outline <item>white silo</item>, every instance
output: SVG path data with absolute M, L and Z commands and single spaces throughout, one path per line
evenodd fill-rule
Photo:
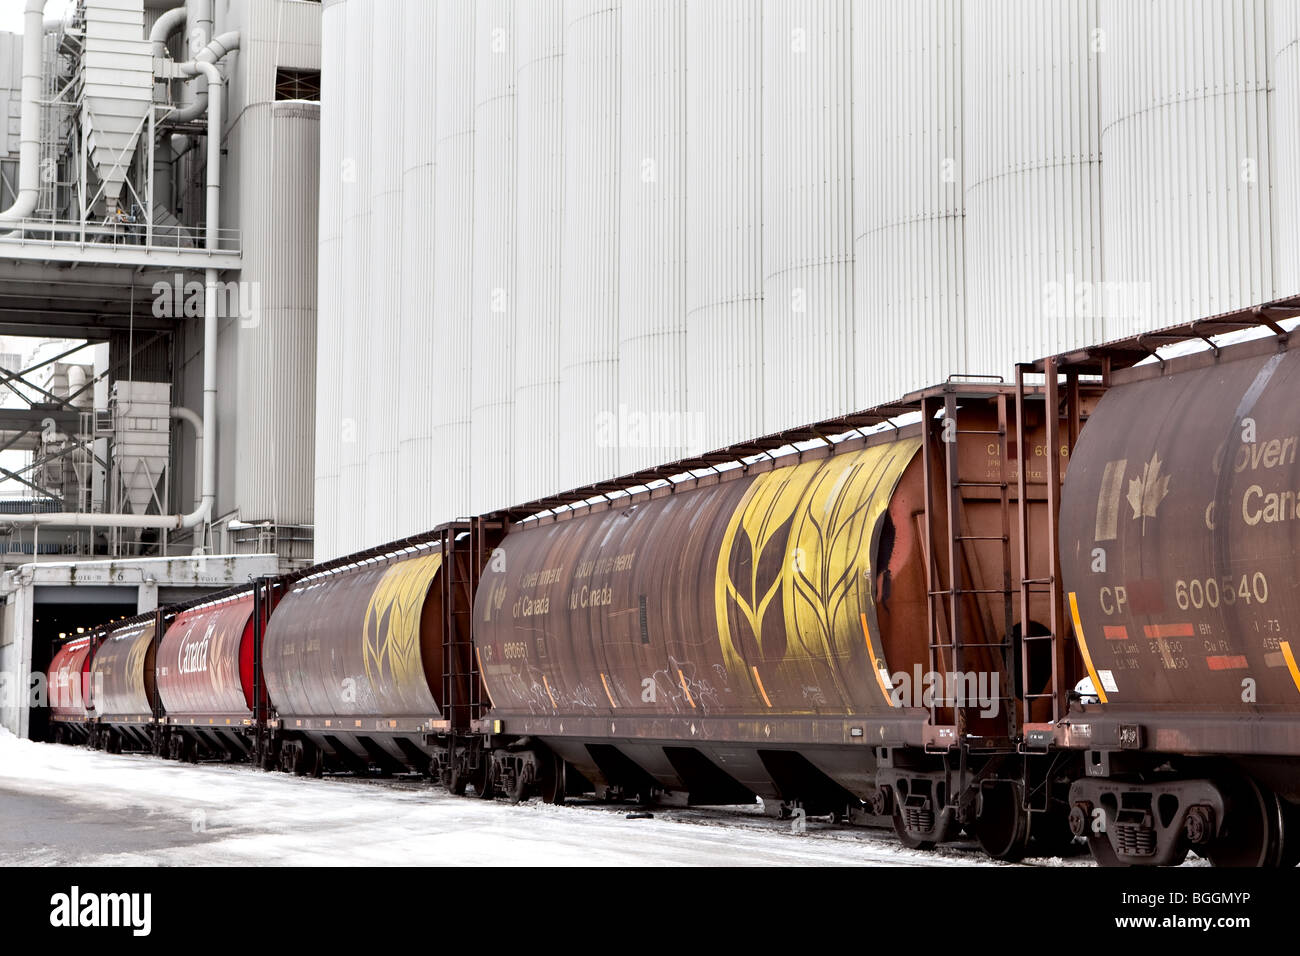
M 472 424 L 470 512 L 481 513 L 513 503 L 513 442 L 493 437 L 513 434 L 514 390 L 514 344 L 517 291 L 515 281 L 515 205 L 516 141 L 514 0 L 480 0 L 476 7 L 473 54 L 475 62 L 473 272 L 472 313 Z
M 335 519 L 338 551 L 347 552 L 378 540 L 365 526 L 372 496 L 367 483 L 367 433 L 370 425 L 369 346 L 374 333 L 367 320 L 371 315 L 371 158 L 372 86 L 374 50 L 372 41 L 373 3 L 369 0 L 348 0 L 343 100 L 346 122 L 340 171 L 343 181 L 344 258 L 345 284 L 343 301 L 342 354 L 337 384 L 342 396 L 339 425 L 340 455 L 339 507 Z
M 620 235 L 617 317 L 619 329 L 618 408 L 601 423 L 619 447 L 618 470 L 625 473 L 682 457 L 689 442 L 686 391 L 685 267 L 686 263 L 686 0 L 624 0 L 622 7 L 622 118 L 619 227 Z
M 965 106 L 964 154 L 966 265 L 966 311 L 970 342 L 968 372 L 1010 374 L 1012 362 L 1101 341 L 1106 337 L 1102 319 L 1101 166 L 1099 75 L 1103 47 L 1096 0 L 967 0 L 964 7 L 963 66 Z
M 365 534 L 381 541 L 398 537 L 398 509 L 393 506 L 398 490 L 398 409 L 400 402 L 400 350 L 403 216 L 407 204 L 403 195 L 404 71 L 395 51 L 401 49 L 406 28 L 401 0 L 373 0 L 373 49 L 370 109 L 369 172 L 370 243 L 369 254 L 369 300 L 362 321 L 368 335 L 365 389 L 368 393 L 365 427 L 359 439 L 365 446 L 366 471 Z
M 431 337 L 435 352 L 424 373 L 433 383 L 433 416 L 428 427 L 436 460 L 431 462 L 432 524 L 469 514 L 471 443 L 471 359 L 474 145 L 474 27 L 476 7 L 472 0 L 454 0 L 437 4 L 435 61 L 438 69 L 434 115 L 436 180 L 433 210 L 433 263 L 424 275 L 432 279 Z
M 924 0 L 903 4 L 861 0 L 854 7 L 854 72 L 855 88 L 854 145 L 854 220 L 856 404 L 866 408 L 968 368 L 965 320 L 962 152 L 962 57 L 960 0 Z
M 516 99 L 516 152 L 523 160 L 516 165 L 515 325 L 514 498 L 523 502 L 560 489 L 558 436 L 560 432 L 559 401 L 561 314 L 561 260 L 563 175 L 563 102 L 564 0 L 515 0 Z
M 686 96 L 687 131 L 686 290 L 686 398 L 689 421 L 698 428 L 692 452 L 718 448 L 741 437 L 764 433 L 762 129 L 763 49 L 761 6 L 749 0 L 717 0 L 688 4 Z
M 325 5 L 322 12 L 322 53 L 320 141 L 320 189 L 317 333 L 315 515 L 314 529 L 315 559 L 323 560 L 341 553 L 338 537 L 340 441 L 343 395 L 341 386 L 345 280 L 343 147 L 347 118 L 344 107 L 345 93 L 348 6 L 345 0 L 336 0 Z
M 1119 298 L 1149 304 L 1149 309 L 1107 309 L 1106 335 L 1112 337 L 1247 306 L 1273 297 L 1270 191 L 1272 180 L 1267 106 L 1267 49 L 1264 0 L 1161 0 L 1149 3 L 1103 0 L 1100 10 L 1102 53 L 1102 179 L 1105 280 L 1131 291 Z
M 437 209 L 434 202 L 436 177 L 434 116 L 438 73 L 436 33 L 437 7 L 429 3 L 404 5 L 402 60 L 403 78 L 403 174 L 401 252 L 399 399 L 395 412 L 398 423 L 398 464 L 397 535 L 408 536 L 435 526 L 437 502 L 433 498 L 433 477 L 444 461 L 431 435 L 435 414 L 435 375 L 442 353 L 434 332 L 430 277 Z
M 564 222 L 562 248 L 562 304 L 559 443 L 561 484 L 567 488 L 606 478 L 618 472 L 617 443 L 598 429 L 605 417 L 617 413 L 618 363 L 619 188 L 621 47 L 620 4 L 615 0 L 567 0 L 564 69 Z
M 765 429 L 771 431 L 827 416 L 853 405 L 853 189 L 851 11 L 849 0 L 765 0 L 763 7 L 764 54 L 763 121 L 764 309 Z

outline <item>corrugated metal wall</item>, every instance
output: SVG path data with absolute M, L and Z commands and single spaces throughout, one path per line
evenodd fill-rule
M 314 542 L 316 556 L 337 554 L 339 495 L 340 441 L 342 344 L 344 319 L 345 269 L 343 204 L 344 188 L 341 166 L 347 114 L 341 106 L 345 98 L 347 8 L 343 0 L 325 5 L 322 14 L 322 57 L 328 68 L 322 70 L 322 109 L 320 119 L 320 195 L 318 273 L 315 508 Z
M 436 376 L 431 373 L 443 352 L 433 332 L 432 288 L 429 279 L 434 257 L 434 237 L 437 218 L 434 114 L 437 94 L 437 9 L 432 3 L 405 7 L 401 62 L 404 78 L 402 105 L 403 127 L 403 171 L 400 308 L 399 329 L 399 396 L 395 412 L 398 423 L 398 463 L 397 534 L 405 537 L 433 526 L 437 520 L 434 479 L 442 459 L 431 429 L 437 419 Z
M 856 404 L 863 406 L 889 400 L 916 386 L 967 368 L 965 314 L 965 268 L 963 226 L 963 121 L 961 8 L 958 0 L 921 0 L 903 5 L 862 0 L 854 6 L 855 30 L 854 205 Z
M 1300 47 L 1297 6 L 1287 0 L 1042 0 L 486 0 L 350 2 L 327 8 L 321 254 L 322 327 L 321 395 L 317 496 L 319 558 L 450 519 L 890 398 L 956 373 L 1012 374 L 1015 361 L 1300 290 Z M 400 143 L 400 194 L 384 168 L 389 143 Z M 391 90 L 393 58 L 400 57 L 401 90 Z M 386 26 L 396 6 L 401 37 Z
M 685 368 L 686 156 L 686 0 L 624 0 L 622 5 L 621 154 L 618 170 L 622 180 L 619 216 L 618 347 L 618 406 L 598 422 L 598 444 L 613 442 L 618 448 L 618 471 L 627 472 L 681 457 L 689 442 Z
M 562 200 L 563 194 L 563 61 L 565 25 L 563 0 L 516 0 L 515 14 L 516 92 L 516 154 L 525 160 L 516 164 L 516 235 L 514 316 L 515 322 L 514 480 L 512 487 L 516 500 L 530 500 L 559 489 L 559 387 L 560 373 Z
M 454 0 L 437 4 L 436 57 L 438 74 L 434 115 L 436 184 L 433 213 L 434 253 L 432 268 L 422 280 L 432 305 L 426 332 L 430 336 L 431 362 L 422 372 L 433 380 L 433 415 L 429 431 L 434 457 L 429 463 L 431 481 L 429 510 L 436 522 L 469 513 L 471 445 L 471 358 L 474 147 L 474 25 L 476 4 L 471 0 Z
M 763 7 L 764 56 L 763 117 L 764 312 L 765 426 L 773 430 L 819 418 L 854 405 L 853 206 L 851 7 L 849 0 L 765 0 Z
M 1146 3 L 1102 0 L 1099 23 L 1105 45 L 1102 78 L 1104 277 L 1130 291 L 1124 298 L 1149 303 L 1149 309 L 1107 308 L 1107 336 L 1192 319 L 1265 300 L 1273 296 L 1270 150 L 1267 114 L 1267 56 L 1265 0 L 1162 0 Z
M 694 431 L 692 452 L 721 447 L 739 436 L 761 434 L 764 426 L 762 128 L 763 50 L 761 6 L 751 0 L 720 0 L 687 4 L 687 73 L 686 302 L 687 368 L 686 397 L 689 423 Z
M 369 164 L 370 213 L 369 294 L 366 310 L 367 358 L 364 386 L 368 394 L 366 419 L 358 439 L 365 446 L 365 477 L 364 526 L 378 540 L 389 540 L 399 536 L 400 510 L 393 507 L 399 488 L 398 466 L 401 345 L 401 321 L 404 212 L 408 201 L 404 194 L 405 74 L 401 60 L 385 52 L 402 48 L 406 27 L 401 0 L 372 0 L 374 56 L 371 61 L 371 122 L 368 155 L 361 160 Z
M 372 42 L 373 4 L 370 0 L 347 0 L 345 71 L 343 102 L 346 119 L 342 155 L 335 164 L 343 181 L 344 259 L 344 286 L 341 360 L 337 385 L 341 394 L 339 427 L 340 457 L 339 503 L 336 513 L 325 521 L 336 523 L 338 548 L 349 550 L 363 540 L 384 540 L 372 534 L 366 525 L 367 512 L 375 508 L 367 480 L 366 460 L 370 414 L 379 411 L 370 405 L 369 369 L 369 346 L 374 334 L 371 304 L 371 181 L 370 155 L 373 108 L 371 89 L 375 49 Z
M 966 312 L 970 346 L 967 366 L 953 368 L 974 373 L 1007 373 L 1007 355 L 1036 356 L 1104 338 L 1101 303 L 1089 293 L 1101 279 L 1101 181 L 1098 25 L 1097 0 L 968 0 L 964 5 L 963 88 L 966 105 L 963 174 L 965 185 Z
M 478 513 L 513 504 L 513 443 L 509 440 L 481 440 L 487 436 L 512 436 L 514 427 L 515 248 L 516 164 L 515 129 L 515 30 L 513 0 L 478 0 L 474 33 L 475 81 L 475 131 L 472 364 L 471 387 L 473 391 L 470 512 Z
M 600 434 L 601 418 L 616 412 L 618 391 L 619 219 L 620 155 L 621 5 L 618 0 L 565 0 L 564 108 L 564 178 L 560 350 L 560 482 L 566 487 L 589 483 L 618 472 L 618 448 Z

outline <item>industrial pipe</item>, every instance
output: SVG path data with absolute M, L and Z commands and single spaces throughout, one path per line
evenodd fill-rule
M 0 213 L 0 228 L 13 226 L 32 215 L 36 208 L 39 193 L 40 131 L 40 106 L 44 33 L 44 0 L 27 0 L 24 17 L 21 106 L 19 189 L 14 204 Z
M 155 23 L 150 34 L 150 41 L 152 45 L 153 55 L 156 60 L 166 58 L 166 44 L 169 38 L 179 30 L 186 20 L 188 13 L 186 6 L 182 5 L 167 11 L 162 14 Z
M 196 63 L 199 55 L 210 46 L 214 33 L 214 21 L 212 9 L 212 0 L 187 0 L 186 7 L 190 14 L 190 26 L 186 51 L 189 58 L 178 65 L 183 75 L 193 77 L 200 75 Z M 208 93 L 205 88 L 195 88 L 192 101 L 186 106 L 178 108 L 164 118 L 164 124 L 177 124 L 191 121 L 204 114 L 207 109 Z M 234 37 L 235 48 L 238 44 L 238 34 L 226 34 Z

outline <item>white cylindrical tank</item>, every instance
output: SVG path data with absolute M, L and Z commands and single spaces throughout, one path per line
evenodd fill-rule
M 854 219 L 856 406 L 868 407 L 967 369 L 965 321 L 962 150 L 962 45 L 960 0 L 924 0 L 903 4 L 859 0 L 855 7 Z
M 436 352 L 432 363 L 422 372 L 432 380 L 433 396 L 430 436 L 436 460 L 431 463 L 432 525 L 469 514 L 471 443 L 471 357 L 474 146 L 474 29 L 476 6 L 473 0 L 451 0 L 437 4 L 436 57 L 438 76 L 434 114 L 436 174 L 433 231 L 432 289 L 432 308 L 429 315 L 430 332 Z
M 476 158 L 474 180 L 472 331 L 472 431 L 470 512 L 482 513 L 514 503 L 513 442 L 486 437 L 513 434 L 514 391 L 515 275 L 515 50 L 514 0 L 478 0 L 474 33 L 475 80 L 474 153 Z
M 516 103 L 516 178 L 515 319 L 514 498 L 524 502 L 560 490 L 558 436 L 560 432 L 559 397 L 561 318 L 561 260 L 563 175 L 563 100 L 564 0 L 515 0 Z
M 618 469 L 621 474 L 681 458 L 690 443 L 686 387 L 685 267 L 686 263 L 686 0 L 623 0 L 621 18 L 622 40 L 622 101 L 620 238 L 617 318 L 619 329 L 619 381 L 617 414 L 602 421 L 619 448 Z
M 239 295 L 228 297 L 231 326 L 237 336 L 237 383 L 233 397 L 237 455 L 234 464 L 236 494 L 242 520 L 304 526 L 314 520 L 313 470 L 315 459 L 318 222 L 319 212 L 318 162 L 302 163 L 280 161 L 287 157 L 315 157 L 319 150 L 319 103 L 265 102 L 248 105 L 243 111 L 238 139 L 244 176 L 240 199 L 244 267 L 237 284 Z
M 764 0 L 762 9 L 764 38 L 763 143 L 764 289 L 765 431 L 772 431 L 825 417 L 854 405 L 853 253 L 852 22 L 850 0 Z
M 762 131 L 763 49 L 761 6 L 751 0 L 719 0 L 688 4 L 686 99 L 687 128 L 686 293 L 687 374 L 686 389 L 688 420 L 694 432 L 691 452 L 720 448 L 742 436 L 762 435 L 764 425 Z
M 617 436 L 608 432 L 609 419 L 617 416 L 618 372 L 619 178 L 621 49 L 620 6 L 618 0 L 567 0 L 564 69 L 564 226 L 562 248 L 562 303 L 559 446 L 561 486 L 573 487 L 610 477 L 618 472 Z
M 964 6 L 963 63 L 965 110 L 964 154 L 967 318 L 970 348 L 967 372 L 1011 375 L 1012 364 L 1105 339 L 1102 311 L 1101 268 L 1100 36 L 1096 0 L 967 0 Z
M 397 536 L 405 537 L 433 527 L 436 522 L 433 477 L 444 461 L 435 444 L 432 429 L 436 416 L 434 369 L 440 366 L 441 346 L 434 334 L 430 269 L 434 260 L 435 204 L 435 112 L 438 68 L 436 35 L 437 5 L 407 2 L 404 6 L 402 61 L 403 77 L 403 174 L 401 248 L 399 399 L 395 412 L 398 424 L 398 461 Z
M 1273 254 L 1276 295 L 1283 296 L 1300 294 L 1300 2 L 1296 0 L 1271 0 L 1270 38 L 1273 94 L 1271 107 L 1274 166 L 1274 214 L 1272 218 L 1275 228 Z
M 339 554 L 337 539 L 340 505 L 339 494 L 341 379 L 345 276 L 343 221 L 344 187 L 342 171 L 344 133 L 347 121 L 345 109 L 346 41 L 348 10 L 346 0 L 336 0 L 325 5 L 322 14 L 322 103 L 320 127 L 320 187 L 317 342 L 314 558 L 321 561 Z
M 1112 337 L 1239 308 L 1272 298 L 1274 287 L 1271 255 L 1270 158 L 1265 0 L 1161 0 L 1145 3 L 1102 0 L 1100 11 L 1102 50 L 1102 178 L 1105 280 L 1109 284 L 1105 332 Z
M 344 284 L 341 356 L 337 385 L 341 394 L 339 413 L 340 469 L 338 512 L 335 519 L 338 553 L 346 553 L 379 540 L 365 528 L 370 493 L 367 484 L 367 433 L 370 412 L 369 347 L 373 336 L 371 298 L 371 143 L 373 58 L 373 3 L 369 0 L 348 0 L 345 40 L 345 73 L 343 95 L 346 120 L 340 176 L 343 181 L 343 252 Z
M 407 204 L 403 194 L 404 70 L 394 51 L 402 49 L 406 23 L 403 15 L 406 5 L 398 0 L 373 0 L 373 48 L 370 110 L 371 120 L 368 161 L 370 196 L 369 298 L 365 324 L 368 334 L 367 372 L 363 383 L 368 395 L 364 432 L 359 437 L 366 449 L 366 496 L 364 500 L 365 537 L 390 541 L 398 536 L 398 509 L 393 507 L 398 491 L 398 409 L 400 402 L 400 351 L 403 217 Z

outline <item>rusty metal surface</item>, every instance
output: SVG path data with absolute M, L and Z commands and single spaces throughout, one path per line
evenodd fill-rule
M 155 667 L 154 621 L 150 620 L 119 628 L 111 632 L 95 652 L 91 672 L 91 709 L 96 717 L 127 716 L 152 716 L 155 687 Z
M 253 699 L 253 599 L 250 595 L 242 599 L 185 611 L 178 615 L 167 630 L 158 648 L 157 678 L 158 692 L 167 714 L 205 715 L 210 714 L 235 715 L 251 714 Z
M 1300 711 L 1300 678 L 1293 626 L 1300 611 L 1296 556 L 1300 541 L 1300 419 L 1293 400 L 1300 387 L 1300 353 L 1254 343 L 1216 361 L 1208 355 L 1117 386 L 1107 393 L 1084 428 L 1065 487 L 1061 521 L 1062 570 L 1080 649 L 1102 700 L 1111 710 L 1137 708 L 1244 714 Z
M 86 638 L 67 642 L 54 656 L 48 669 L 48 689 L 51 712 L 56 717 L 85 720 L 86 716 L 85 704 L 87 663 L 90 652 L 90 638 Z
M 270 700 L 280 716 L 437 716 L 441 679 L 441 597 L 434 584 L 442 564 L 442 554 L 435 552 L 416 557 L 370 564 L 353 570 L 302 579 L 277 604 L 264 636 L 263 665 Z
M 878 644 L 878 593 L 890 559 L 877 563 L 880 531 L 895 488 L 915 458 L 921 441 L 914 437 L 857 450 L 509 534 L 484 572 L 475 607 L 476 643 L 495 715 L 698 715 L 705 716 L 871 713 L 891 708 L 882 669 L 924 660 L 925 633 L 912 631 L 909 651 L 890 658 Z M 906 603 L 925 605 L 923 580 L 920 595 L 893 593 L 889 610 L 898 615 Z

